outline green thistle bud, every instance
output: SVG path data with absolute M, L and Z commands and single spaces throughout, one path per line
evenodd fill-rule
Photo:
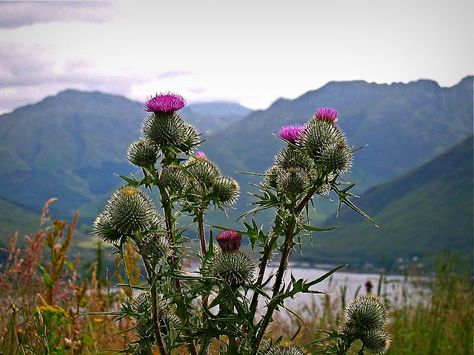
M 133 302 L 132 307 L 133 311 L 137 313 L 138 314 L 148 314 L 150 311 L 150 303 L 148 297 L 146 293 L 141 293 Z
M 161 234 L 157 233 L 149 234 L 144 238 L 143 245 L 143 251 L 146 257 L 150 259 L 157 260 L 165 260 L 169 258 L 173 253 L 170 243 L 167 237 Z
M 157 212 L 151 199 L 136 187 L 125 186 L 116 191 L 107 203 L 104 212 L 108 219 L 107 223 L 113 230 L 122 235 L 130 235 L 138 232 L 142 232 L 157 228 L 160 220 Z
M 275 165 L 279 167 L 284 170 L 295 168 L 299 168 L 304 170 L 308 170 L 314 168 L 314 163 L 309 155 L 308 156 L 304 150 L 298 147 L 288 146 L 279 152 L 275 157 Z
M 123 235 L 115 229 L 109 214 L 103 212 L 98 215 L 93 224 L 93 228 L 92 233 L 94 236 L 103 240 L 110 243 L 115 243 L 119 242 Z
M 186 162 L 184 166 L 184 170 L 188 173 L 191 179 L 202 185 L 210 187 L 213 185 L 220 176 L 220 172 L 218 168 L 210 161 L 206 159 L 201 159 L 191 158 Z
M 265 184 L 275 189 L 277 188 L 277 181 L 278 177 L 282 174 L 283 170 L 278 166 L 274 165 L 268 169 L 265 174 Z
M 262 355 L 304 355 L 304 352 L 296 346 L 286 347 L 271 346 L 270 344 L 267 344 L 260 353 Z
M 306 129 L 302 137 L 301 141 L 302 146 L 313 159 L 318 163 L 318 161 L 324 148 L 333 144 L 340 146 L 347 146 L 346 138 L 340 129 L 335 125 L 329 122 L 320 120 L 311 120 Z
M 146 139 L 133 142 L 129 147 L 127 154 L 127 158 L 131 163 L 140 167 L 148 167 L 155 164 L 157 160 L 158 152 L 158 147 L 151 141 Z
M 160 180 L 162 184 L 166 187 L 171 190 L 178 191 L 182 191 L 187 185 L 187 180 L 185 175 L 179 166 L 172 165 L 166 166 L 162 169 L 160 176 Z
M 176 314 L 174 307 L 159 293 L 157 296 L 157 310 L 159 318 L 165 322 L 176 327 L 180 325 L 180 321 Z M 138 324 L 141 320 L 144 323 L 151 321 L 150 317 L 151 313 L 151 299 L 148 293 L 143 293 L 137 297 L 133 303 L 132 308 L 137 314 Z M 143 330 L 145 335 L 147 330 L 146 324 L 142 324 Z
M 218 253 L 215 257 L 204 264 L 201 272 L 204 277 L 213 277 L 225 280 L 227 282 L 233 287 L 235 287 L 250 283 L 254 280 L 255 265 L 253 261 L 246 255 L 238 251 L 234 252 Z
M 219 177 L 214 183 L 212 187 L 212 193 L 214 197 L 214 202 L 229 206 L 233 205 L 237 200 L 240 192 L 240 187 L 237 181 L 231 178 L 223 177 Z
M 331 144 L 324 147 L 321 151 L 320 157 L 317 159 L 325 168 L 329 172 L 342 173 L 347 172 L 350 170 L 352 163 L 352 153 L 348 147 L 344 145 Z
M 390 337 L 388 333 L 381 329 L 374 329 L 366 332 L 362 334 L 361 339 L 364 345 L 364 349 L 374 354 L 384 354 L 388 351 L 391 342 Z
M 144 315 L 138 319 L 136 325 L 136 330 L 142 342 L 147 342 L 152 341 L 154 336 L 153 329 L 153 323 L 149 316 L 145 315 Z
M 188 153 L 196 146 L 200 143 L 199 135 L 195 128 L 189 124 L 185 123 L 182 129 L 182 133 L 183 137 L 182 143 L 179 147 L 182 152 Z
M 280 174 L 277 178 L 277 187 L 279 191 L 287 193 L 293 195 L 299 194 L 303 192 L 307 189 L 309 185 L 309 181 L 308 177 L 306 173 L 300 169 L 293 168 Z
M 387 321 L 387 309 L 377 297 L 371 296 L 367 297 L 360 297 L 356 298 L 347 306 L 346 311 L 345 330 L 351 334 L 359 336 L 365 332 L 370 330 L 383 328 Z
M 152 141 L 161 148 L 168 146 L 179 147 L 183 145 L 189 137 L 186 135 L 187 129 L 187 125 L 177 112 L 154 112 L 145 120 L 142 126 L 142 132 L 144 137 Z

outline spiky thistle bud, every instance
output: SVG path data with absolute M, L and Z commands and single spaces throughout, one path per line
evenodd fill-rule
M 174 165 L 164 166 L 160 174 L 160 180 L 163 185 L 164 186 L 171 190 L 180 191 L 184 189 L 187 185 L 187 179 L 180 166 Z
M 226 231 L 222 231 L 218 234 L 216 239 L 223 253 L 229 252 L 233 252 L 238 251 L 241 245 L 241 234 L 238 232 L 234 230 L 224 230 Z
M 284 126 L 280 128 L 279 132 L 279 136 L 287 141 L 292 143 L 296 143 L 306 128 L 306 126 L 304 125 L 287 125 L 289 126 Z
M 364 345 L 364 349 L 374 354 L 385 354 L 388 350 L 391 344 L 390 335 L 385 331 L 381 329 L 372 329 L 362 334 L 361 339 Z
M 133 142 L 129 147 L 127 153 L 127 158 L 131 163 L 140 167 L 148 167 L 155 164 L 157 160 L 158 152 L 158 148 L 152 141 L 145 139 Z
M 329 122 L 329 123 L 334 124 L 337 122 L 338 118 L 338 111 L 334 109 L 327 107 L 321 107 L 316 111 L 314 115 L 314 119 L 317 120 Z
M 137 232 L 141 232 L 156 229 L 159 224 L 160 219 L 158 214 L 151 199 L 136 187 L 127 186 L 117 189 L 107 203 L 103 213 L 98 216 L 94 225 L 94 231 L 95 235 L 107 241 L 115 241 L 120 238 L 116 236 L 128 236 Z
M 237 251 L 238 252 L 226 252 L 219 253 L 212 259 L 207 261 L 203 266 L 201 272 L 204 277 L 212 277 L 222 279 L 231 285 L 231 287 L 236 287 L 253 282 L 255 269 L 255 264 L 249 257 L 242 253 Z
M 176 314 L 174 306 L 160 294 L 157 294 L 156 306 L 159 318 L 164 321 L 176 327 L 180 325 L 180 321 Z M 143 293 L 137 297 L 132 305 L 132 309 L 137 313 L 135 318 L 139 321 L 141 320 L 143 323 L 152 322 L 151 317 L 150 319 L 152 300 L 148 293 Z M 143 329 L 147 329 L 144 323 L 143 325 Z
M 207 185 L 205 186 L 211 187 L 220 176 L 220 172 L 218 168 L 211 161 L 207 159 L 195 158 L 190 158 L 184 165 L 184 171 L 190 176 L 192 180 L 202 185 Z
M 350 170 L 352 163 L 352 152 L 348 147 L 344 145 L 334 144 L 329 144 L 322 148 L 320 156 L 318 160 L 327 172 L 342 173 L 348 172 Z
M 281 150 L 275 157 L 275 165 L 284 170 L 287 170 L 293 168 L 307 169 L 311 169 L 314 167 L 314 163 L 310 156 L 301 148 L 292 146 L 288 146 Z
M 188 154 L 190 151 L 200 143 L 199 134 L 195 128 L 191 125 L 187 123 L 185 123 L 183 129 L 182 127 L 182 132 L 183 138 L 182 142 L 179 146 L 179 149 L 183 152 Z
M 240 192 L 240 187 L 238 183 L 235 179 L 224 177 L 219 177 L 213 184 L 212 188 L 212 192 L 213 198 L 216 203 L 221 204 L 225 206 L 230 206 L 234 204 L 237 200 Z
M 265 183 L 269 186 L 273 188 L 277 188 L 277 180 L 280 175 L 283 171 L 279 166 L 275 165 L 274 165 L 268 169 L 265 174 Z
M 110 243 L 118 243 L 123 236 L 114 226 L 111 219 L 110 215 L 105 212 L 101 212 L 96 218 L 93 224 L 92 233 L 94 236 L 103 240 Z
M 287 347 L 272 346 L 272 345 L 268 343 L 268 344 L 264 345 L 263 349 L 259 352 L 259 354 L 264 355 L 304 355 L 304 352 L 299 348 L 295 346 Z
M 168 239 L 165 235 L 158 233 L 151 233 L 146 236 L 143 241 L 143 252 L 147 258 L 152 259 L 156 261 L 161 260 L 167 260 L 173 253 L 172 248 Z
M 177 147 L 185 143 L 186 139 L 185 132 L 187 128 L 186 124 L 177 112 L 166 112 L 160 113 L 156 112 L 149 115 L 142 125 L 142 132 L 144 137 L 152 141 L 161 148 L 170 146 Z
M 346 307 L 345 331 L 346 331 L 360 337 L 364 333 L 370 330 L 378 329 L 382 329 L 385 325 L 387 321 L 387 307 L 380 301 L 378 297 L 372 296 L 366 297 L 357 297 Z
M 301 145 L 312 158 L 318 163 L 322 153 L 325 148 L 330 145 L 347 146 L 346 138 L 340 129 L 336 126 L 324 120 L 311 120 L 301 139 Z
M 296 168 L 292 168 L 287 171 L 282 172 L 277 178 L 277 189 L 281 192 L 287 193 L 292 195 L 296 195 L 302 193 L 308 188 L 309 184 L 309 180 L 306 172 L 301 169 Z

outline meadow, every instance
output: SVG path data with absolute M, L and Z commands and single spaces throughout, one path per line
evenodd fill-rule
M 42 228 L 34 234 L 25 237 L 26 241 L 19 246 L 17 234 L 12 236 L 7 248 L 3 251 L 0 272 L 0 352 L 5 355 L 24 354 L 95 354 L 104 353 L 119 354 L 137 339 L 134 320 L 119 316 L 118 308 L 129 298 L 137 298 L 137 293 L 133 292 L 125 285 L 119 258 L 115 259 L 116 269 L 108 271 L 104 266 L 107 259 L 114 258 L 98 243 L 95 261 L 88 267 L 83 260 L 69 252 L 74 240 L 77 217 L 71 222 L 52 220 L 45 208 L 42 218 Z M 403 293 L 395 299 L 388 293 L 384 293 L 384 274 L 380 279 L 380 283 L 373 285 L 372 293 L 378 294 L 390 308 L 389 329 L 392 339 L 388 354 L 471 354 L 473 342 L 473 308 L 474 296 L 471 275 L 468 265 L 459 256 L 447 254 L 438 256 L 434 276 L 416 268 L 406 271 L 406 287 L 402 285 Z M 313 296 L 319 300 L 296 310 L 301 316 L 281 316 L 278 321 L 274 322 L 266 334 L 266 338 L 279 339 L 283 346 L 300 345 L 309 355 L 322 352 L 319 341 L 327 337 L 327 329 L 339 329 L 345 305 L 354 295 L 348 294 L 342 286 L 333 293 Z M 142 271 L 138 255 L 129 243 L 125 249 L 125 260 L 127 264 L 131 283 L 139 284 Z M 361 344 L 355 341 L 349 353 L 358 353 Z M 173 350 L 175 354 L 187 354 L 187 348 Z M 367 293 L 366 288 L 362 284 L 358 293 Z M 211 345 L 210 354 L 218 353 Z

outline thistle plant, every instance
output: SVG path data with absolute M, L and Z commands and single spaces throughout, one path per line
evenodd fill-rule
M 332 191 L 338 196 L 340 203 L 348 206 L 370 221 L 369 217 L 351 201 L 353 185 L 339 177 L 350 170 L 355 149 L 349 145 L 345 136 L 337 124 L 338 112 L 329 108 L 320 108 L 306 124 L 282 127 L 277 134 L 285 146 L 274 158 L 274 165 L 261 175 L 252 209 L 241 216 L 242 228 L 238 229 L 205 225 L 206 212 L 211 208 L 225 211 L 235 203 L 240 193 L 239 185 L 235 179 L 223 175 L 217 165 L 202 151 L 196 150 L 200 143 L 200 134 L 180 116 L 179 111 L 186 103 L 180 95 L 169 93 L 152 96 L 144 106 L 149 115 L 142 124 L 142 137 L 130 145 L 126 158 L 141 170 L 142 177 L 122 177 L 126 184 L 114 193 L 94 223 L 94 235 L 116 247 L 118 253 L 123 255 L 124 244 L 132 245 L 141 257 L 146 273 L 143 283 L 122 285 L 136 291 L 121 307 L 118 318 L 129 317 L 135 321 L 136 342 L 129 345 L 127 352 L 150 355 L 155 347 L 161 355 L 184 349 L 188 354 L 207 354 L 211 346 L 226 354 L 305 354 L 304 349 L 282 346 L 266 339 L 266 332 L 275 312 L 285 308 L 285 300 L 303 293 L 319 293 L 312 288 L 342 267 L 334 268 L 315 280 L 294 279 L 284 282 L 290 256 L 299 239 L 310 233 L 329 231 L 333 227 L 317 227 L 310 224 L 309 208 L 318 198 Z M 383 353 L 388 347 L 388 336 L 385 332 L 386 310 L 375 298 L 357 299 L 348 307 L 347 317 L 339 330 L 331 332 L 325 351 L 344 355 L 357 339 L 363 342 L 360 352 Z M 252 217 L 264 210 L 274 211 L 274 219 L 269 230 L 257 224 Z M 254 261 L 242 247 L 242 240 L 248 241 L 248 246 L 262 256 Z M 200 248 L 189 248 L 189 234 L 195 228 Z M 271 259 L 279 261 L 276 271 L 268 276 L 267 267 Z M 193 227 L 184 226 L 183 216 L 192 216 Z M 199 260 L 199 265 L 187 269 L 185 260 Z M 150 194 L 159 196 L 159 208 L 155 206 Z

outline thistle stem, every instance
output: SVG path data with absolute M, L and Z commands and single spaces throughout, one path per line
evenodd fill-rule
M 299 203 L 295 209 L 291 218 L 290 224 L 286 230 L 285 235 L 285 241 L 284 241 L 282 254 L 275 282 L 273 286 L 272 299 L 274 299 L 281 291 L 281 287 L 283 279 L 284 273 L 286 269 L 291 249 L 293 244 L 292 243 L 294 235 L 294 229 L 296 225 L 296 218 L 308 204 L 315 192 L 317 188 L 312 188 Z M 274 312 L 276 305 L 270 305 L 268 308 L 266 313 L 261 322 L 252 354 L 256 355 L 260 344 Z
M 204 214 L 202 210 L 198 210 L 196 215 L 198 224 L 198 232 L 200 241 L 201 251 L 203 255 L 203 257 L 205 257 L 207 253 L 204 224 Z

